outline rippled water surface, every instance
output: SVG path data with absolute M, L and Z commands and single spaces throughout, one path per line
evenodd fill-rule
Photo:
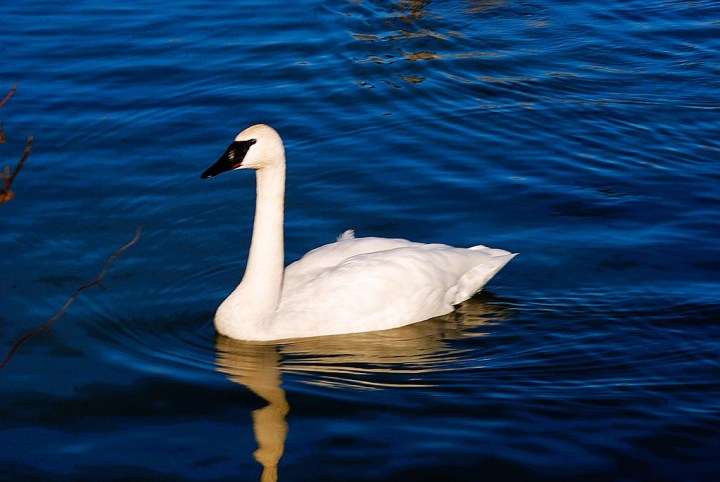
M 2 163 L 17 164 L 29 134 L 35 138 L 32 154 L 12 186 L 16 198 L 0 206 L 0 357 L 4 358 L 18 338 L 52 318 L 76 288 L 96 278 L 107 258 L 142 225 L 141 240 L 117 258 L 101 285 L 84 290 L 51 330 L 27 340 L 0 374 L 0 480 L 261 480 L 265 481 L 713 480 L 720 476 L 720 7 L 714 1 L 479 1 L 113 2 L 28 0 L 0 4 L 0 97 L 17 82 L 17 91 L 0 110 Z M 198 177 L 242 127 L 259 122 L 271 123 L 283 135 L 288 153 L 286 257 L 289 262 L 351 227 L 359 234 L 463 245 L 484 244 L 521 253 L 483 291 L 452 315 L 392 331 L 264 344 L 217 339 L 211 322 L 215 308 L 240 279 L 246 260 L 255 198 L 253 175 L 239 172 L 202 182 Z

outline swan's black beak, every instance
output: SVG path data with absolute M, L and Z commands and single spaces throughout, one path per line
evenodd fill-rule
M 249 140 L 241 141 L 235 141 L 231 144 L 220 158 L 211 166 L 201 174 L 201 178 L 204 179 L 212 177 L 227 171 L 235 169 L 240 167 L 245 156 L 250 147 L 257 142 L 254 138 Z

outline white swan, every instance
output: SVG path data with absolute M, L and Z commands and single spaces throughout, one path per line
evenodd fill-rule
M 240 132 L 217 162 L 202 173 L 201 178 L 208 178 L 232 169 L 255 169 L 257 186 L 256 212 L 246 270 L 241 282 L 219 307 L 214 318 L 217 332 L 235 339 L 263 341 L 391 329 L 450 313 L 456 305 L 473 296 L 515 255 L 507 251 L 480 246 L 457 248 L 441 244 L 423 244 L 400 239 L 372 238 L 355 238 L 352 231 L 346 231 L 336 242 L 315 249 L 284 269 L 283 223 L 286 163 L 283 142 L 275 130 L 265 125 L 254 125 Z

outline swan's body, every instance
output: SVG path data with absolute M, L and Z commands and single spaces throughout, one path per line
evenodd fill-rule
M 372 238 L 355 238 L 351 231 L 346 232 L 335 242 L 313 250 L 284 269 L 283 225 L 285 180 L 285 154 L 281 138 L 270 126 L 256 125 L 241 132 L 219 160 L 202 174 L 203 179 L 231 169 L 255 169 L 257 174 L 257 197 L 254 227 L 246 271 L 241 282 L 219 307 L 215 316 L 215 325 L 218 332 L 229 337 L 244 340 L 271 340 L 362 332 L 395 328 L 449 313 L 459 304 L 477 293 L 515 254 L 482 246 L 457 248 L 441 244 L 423 244 L 400 239 Z

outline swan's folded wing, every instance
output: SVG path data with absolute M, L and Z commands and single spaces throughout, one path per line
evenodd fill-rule
M 325 268 L 286 274 L 281 303 L 275 325 L 279 336 L 297 337 L 296 326 L 316 333 L 335 334 L 390 329 L 449 313 L 454 305 L 470 297 L 509 260 L 502 256 L 484 251 L 456 248 L 443 245 L 420 245 L 423 247 L 403 247 L 361 254 L 350 257 L 336 265 Z

